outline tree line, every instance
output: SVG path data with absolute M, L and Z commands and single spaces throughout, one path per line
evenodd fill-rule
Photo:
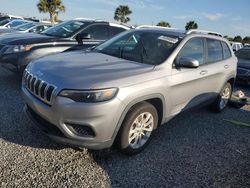
M 49 13 L 51 22 L 54 23 L 57 21 L 58 21 L 58 13 L 60 12 L 64 12 L 66 11 L 66 7 L 63 5 L 62 0 L 39 0 L 39 2 L 37 5 L 39 12 L 48 13 Z M 121 23 L 126 23 L 130 21 L 131 20 L 129 16 L 130 15 L 133 13 L 127 5 L 121 5 L 117 7 L 114 14 L 114 20 L 115 20 Z M 250 37 L 248 36 L 244 38 L 238 35 L 233 38 L 227 36 L 223 36 L 231 41 L 232 41 L 250 44 Z M 197 29 L 198 28 L 198 24 L 194 21 L 193 20 L 186 23 L 185 28 L 187 30 L 193 29 Z M 171 27 L 170 23 L 165 21 L 161 21 L 155 25 L 165 27 Z

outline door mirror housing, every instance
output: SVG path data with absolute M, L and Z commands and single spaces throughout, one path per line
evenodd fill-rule
M 79 44 L 83 44 L 82 40 L 83 40 L 86 39 L 84 40 L 88 39 L 86 40 L 91 39 L 91 35 L 88 33 L 80 33 L 76 35 L 76 40 Z
M 195 59 L 186 57 L 181 57 L 177 62 L 177 63 L 179 67 L 192 68 L 198 68 L 199 66 L 199 61 Z

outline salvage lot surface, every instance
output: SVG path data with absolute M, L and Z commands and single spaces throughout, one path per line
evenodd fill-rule
M 156 132 L 152 141 L 147 149 L 139 155 L 130 157 L 125 156 L 114 150 L 102 152 L 96 152 L 85 150 L 78 150 L 54 143 L 50 140 L 34 127 L 32 122 L 27 118 L 22 110 L 23 104 L 21 97 L 20 87 L 21 79 L 12 73 L 0 68 L 0 187 L 77 187 L 198 187 L 250 187 L 250 128 L 237 126 L 224 121 L 224 119 L 235 120 L 250 123 L 250 111 L 240 110 L 232 108 L 228 108 L 222 114 L 215 114 L 204 108 L 180 115 L 172 120 L 165 126 L 161 126 Z M 250 87 L 241 87 L 240 88 L 250 96 Z

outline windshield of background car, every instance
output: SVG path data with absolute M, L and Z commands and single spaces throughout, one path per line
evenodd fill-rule
M 15 27 L 16 30 L 21 31 L 25 31 L 32 27 L 36 25 L 35 23 L 25 23 L 27 24 L 23 24 L 17 27 Z
M 27 22 L 20 20 L 13 20 L 15 21 L 11 21 L 7 26 L 11 28 L 14 27 L 18 26 L 22 24 L 27 23 Z
M 5 19 L 1 21 L 0 22 L 0 26 L 2 26 L 10 22 L 10 19 Z
M 72 21 L 64 22 L 48 29 L 42 32 L 42 34 L 58 37 L 65 38 L 72 36 L 75 32 L 81 28 L 85 23 L 80 21 L 74 20 L 76 21 Z
M 175 48 L 180 41 L 179 37 L 169 35 L 163 32 L 146 31 L 142 31 L 136 30 L 138 31 L 131 31 L 123 33 L 100 45 L 95 48 L 95 51 L 105 54 L 124 59 L 137 62 L 153 65 L 157 65 L 163 63 L 169 56 Z
M 236 56 L 240 59 L 250 60 L 250 49 L 244 49 L 237 51 Z

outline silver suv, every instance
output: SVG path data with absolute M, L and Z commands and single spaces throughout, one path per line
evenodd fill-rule
M 215 33 L 196 30 L 184 32 L 171 29 L 151 28 L 141 28 L 124 32 L 91 50 L 70 52 L 50 56 L 37 60 L 29 65 L 24 72 L 22 85 L 23 97 L 26 103 L 26 112 L 47 135 L 54 140 L 66 144 L 93 149 L 101 149 L 110 147 L 115 143 L 124 152 L 128 154 L 135 154 L 143 150 L 148 144 L 152 136 L 153 131 L 160 125 L 165 123 L 182 111 L 207 103 L 211 104 L 212 109 L 219 112 L 225 108 L 231 95 L 236 75 L 236 64 L 237 60 L 227 40 Z

